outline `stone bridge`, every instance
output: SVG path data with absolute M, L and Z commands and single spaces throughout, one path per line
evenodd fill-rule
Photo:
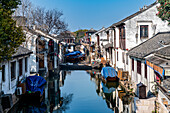
M 61 71 L 62 70 L 92 70 L 92 67 L 87 65 L 81 64 L 61 64 L 59 66 Z

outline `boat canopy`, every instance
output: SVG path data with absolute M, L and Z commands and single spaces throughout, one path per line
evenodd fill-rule
M 40 94 L 43 94 L 44 86 L 46 83 L 46 81 L 43 77 L 35 75 L 36 76 L 30 76 L 26 78 L 26 91 L 37 92 L 38 91 L 42 93 Z
M 112 67 L 103 67 L 101 72 L 102 76 L 106 79 L 108 77 L 116 77 L 117 75 L 117 74 L 116 70 Z
M 79 51 L 74 51 L 72 52 L 71 52 L 67 54 L 64 55 L 67 56 L 76 55 L 82 53 Z

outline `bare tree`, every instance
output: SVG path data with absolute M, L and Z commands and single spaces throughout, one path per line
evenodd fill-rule
M 41 30 L 42 28 L 45 32 L 50 33 L 59 34 L 59 33 L 64 31 L 66 30 L 68 25 L 67 25 L 61 17 L 63 16 L 63 13 L 62 12 L 55 9 L 51 10 L 45 10 L 42 8 L 37 8 L 34 13 L 35 16 L 36 14 L 36 22 L 35 22 L 38 27 L 41 27 Z
M 60 32 L 62 32 L 66 30 L 67 29 L 67 25 L 61 18 L 63 14 L 61 11 L 55 10 L 48 10 L 47 12 L 46 10 L 45 18 L 45 22 L 47 27 L 45 28 L 46 32 L 51 33 L 49 32 L 57 34 Z
M 50 34 L 52 33 L 53 34 L 59 34 L 61 32 L 66 31 L 68 26 L 65 22 L 62 17 L 63 16 L 63 12 L 56 9 L 50 10 L 46 10 L 45 8 L 39 7 L 33 7 L 30 1 L 31 0 L 22 0 L 22 5 L 18 8 L 16 14 L 15 12 L 15 17 L 16 15 L 19 16 L 23 16 L 27 18 L 27 27 L 31 28 L 33 28 L 31 27 L 35 25 L 35 26 L 43 31 L 44 31 Z

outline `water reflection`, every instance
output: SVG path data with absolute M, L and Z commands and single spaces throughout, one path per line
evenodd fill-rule
M 135 110 L 133 97 L 130 93 L 126 92 L 119 84 L 118 82 L 110 82 L 106 83 L 102 82 L 101 75 L 100 76 L 100 71 L 96 70 L 93 70 L 89 72 L 91 76 L 91 80 L 95 82 L 96 86 L 96 92 L 99 96 L 103 97 L 103 98 L 107 104 L 108 108 L 112 109 L 114 112 L 115 113 L 135 113 Z
M 134 106 L 133 97 L 125 91 L 123 89 L 119 84 L 118 82 L 103 83 L 101 78 L 100 71 L 101 70 L 92 70 L 90 71 L 58 71 L 50 72 L 50 74 L 47 80 L 47 82 L 44 94 L 44 99 L 38 106 L 37 104 L 33 105 L 29 105 L 21 103 L 15 106 L 9 113 L 16 113 L 14 112 L 21 113 L 44 113 L 48 112 L 53 113 L 103 113 L 135 113 Z

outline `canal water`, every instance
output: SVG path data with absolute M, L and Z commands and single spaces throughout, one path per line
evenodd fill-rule
M 100 72 L 96 70 L 92 70 L 90 71 L 63 71 L 51 72 L 47 80 L 47 84 L 45 90 L 44 97 L 44 101 L 38 104 L 33 104 L 35 103 L 29 104 L 19 103 L 8 113 L 62 113 L 133 113 L 134 109 L 134 107 L 133 98 L 129 95 L 131 94 L 126 93 L 122 88 L 117 82 L 113 82 L 105 84 L 102 82 Z

